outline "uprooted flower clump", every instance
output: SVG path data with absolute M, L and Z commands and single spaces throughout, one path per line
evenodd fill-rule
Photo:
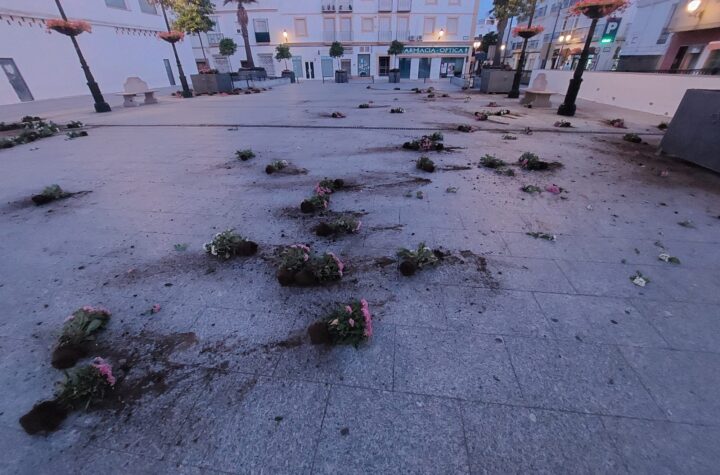
M 96 357 L 92 363 L 65 372 L 65 380 L 59 383 L 55 392 L 55 398 L 35 404 L 31 410 L 20 418 L 19 423 L 28 434 L 34 434 L 51 432 L 57 430 L 70 411 L 80 409 L 86 409 L 91 405 L 100 401 L 114 388 L 116 381 L 112 366 L 102 358 Z
M 541 239 L 553 242 L 557 240 L 557 235 L 541 232 L 527 232 L 526 235 L 530 236 L 536 239 Z
M 412 276 L 419 270 L 436 265 L 439 261 L 438 252 L 426 246 L 424 242 L 421 242 L 415 251 L 405 248 L 400 249 L 397 253 L 398 258 L 400 259 L 399 266 L 400 272 L 405 276 Z
M 407 150 L 422 151 L 441 151 L 445 149 L 443 142 L 443 134 L 439 132 L 436 132 L 430 135 L 423 135 L 420 139 L 406 142 L 402 145 L 402 148 Z
M 355 234 L 359 232 L 362 224 L 361 221 L 349 215 L 347 216 L 342 216 L 328 222 L 320 222 L 315 228 L 315 232 L 317 235 L 322 237 L 335 236 L 343 234 Z
M 64 199 L 72 196 L 72 193 L 67 192 L 62 189 L 59 185 L 55 184 L 43 188 L 45 189 L 39 194 L 31 196 L 31 199 L 35 205 L 39 206 L 47 204 L 52 202 L 58 200 Z
M 237 256 L 250 256 L 255 254 L 258 249 L 257 243 L 249 240 L 234 232 L 234 229 L 229 229 L 215 235 L 211 242 L 204 244 L 205 252 L 220 259 L 227 260 Z
M 632 133 L 628 133 L 623 136 L 623 140 L 628 142 L 635 143 L 642 143 L 642 139 L 638 134 Z
M 423 171 L 431 173 L 435 171 L 436 167 L 434 163 L 430 158 L 425 156 L 421 156 L 416 162 L 416 168 Z
M 236 158 L 242 161 L 247 161 L 253 158 L 255 158 L 256 154 L 250 149 L 243 149 L 245 150 L 240 150 L 236 151 Z
M 22 130 L 17 136 L 6 138 L 0 138 L 0 149 L 10 148 L 19 145 L 33 142 L 42 138 L 50 137 L 57 134 L 61 129 L 51 121 L 46 121 L 38 117 L 25 116 L 20 122 L 7 124 L 0 122 L 0 130 Z
M 307 330 L 313 345 L 324 344 L 330 345 L 339 344 L 351 344 L 357 348 L 363 342 L 370 338 L 373 333 L 373 323 L 368 303 L 365 299 L 351 301 L 347 304 L 339 304 L 322 319 L 314 323 Z
M 96 333 L 105 328 L 112 314 L 107 310 L 99 307 L 85 306 L 74 312 L 66 318 L 56 347 L 53 352 L 51 361 L 53 368 L 64 369 L 74 366 L 78 360 L 86 356 L 88 351 L 87 344 L 94 340 Z
M 300 206 L 301 211 L 308 214 L 327 209 L 329 205 L 329 194 L 323 191 L 322 194 L 316 193 L 311 197 L 303 200 Z
M 280 263 L 276 278 L 282 286 L 296 285 L 301 286 L 312 286 L 342 280 L 345 264 L 334 254 L 329 252 L 319 256 L 314 255 L 309 247 L 301 244 L 297 244 L 283 248 L 280 252 Z
M 526 170 L 535 171 L 539 171 L 550 170 L 560 168 L 563 166 L 561 162 L 547 162 L 540 159 L 536 154 L 529 152 L 524 152 L 518 160 L 518 163 L 520 167 Z

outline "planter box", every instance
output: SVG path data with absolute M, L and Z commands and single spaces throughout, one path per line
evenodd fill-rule
M 348 81 L 348 73 L 345 71 L 335 71 L 335 82 L 338 83 L 347 83 Z
M 391 83 L 399 83 L 400 81 L 400 71 L 389 71 L 388 75 L 390 84 Z
M 498 69 L 486 69 L 488 68 L 482 70 L 480 81 L 480 91 L 484 93 L 507 93 L 511 90 L 515 72 Z
M 254 68 L 242 68 L 237 72 L 236 80 L 240 81 L 244 81 L 253 80 L 251 81 L 260 80 L 265 80 L 268 78 L 267 73 L 265 69 L 260 67 Z
M 281 72 L 281 77 L 285 78 L 289 78 L 291 81 L 291 83 L 296 83 L 296 77 L 294 72 L 293 71 L 285 70 Z
M 697 164 L 720 173 L 720 136 L 717 132 L 720 121 L 720 90 L 689 89 L 685 94 L 661 142 L 660 149 L 665 153 Z
M 204 94 L 224 92 L 228 93 L 233 91 L 233 82 L 229 73 L 219 73 L 217 74 L 199 74 L 191 75 L 192 86 L 195 94 Z

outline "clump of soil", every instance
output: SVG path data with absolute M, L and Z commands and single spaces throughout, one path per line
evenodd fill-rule
M 33 435 L 41 433 L 47 433 L 56 431 L 67 417 L 68 413 L 67 409 L 60 403 L 55 400 L 51 400 L 38 403 L 26 414 L 19 419 L 19 423 L 28 434 Z
M 429 158 L 423 156 L 418 159 L 416 163 L 416 168 L 421 170 L 427 172 L 431 173 L 435 171 L 435 165 L 433 161 Z
M 51 362 L 52 366 L 57 369 L 65 369 L 73 367 L 81 359 L 87 356 L 89 353 L 87 345 L 75 345 L 69 344 L 67 345 L 58 346 L 53 352 Z
M 328 345 L 332 343 L 332 337 L 329 331 L 325 322 L 319 321 L 312 324 L 308 327 L 308 334 L 313 345 L 319 345 L 323 344 Z
M 306 287 L 318 285 L 319 281 L 313 272 L 308 269 L 303 269 L 297 272 L 295 272 L 285 269 L 280 269 L 277 273 L 278 282 L 283 286 L 287 286 L 296 285 L 302 287 Z

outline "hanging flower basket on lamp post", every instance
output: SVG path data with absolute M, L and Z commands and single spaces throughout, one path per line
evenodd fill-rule
M 180 31 L 169 31 L 167 32 L 161 32 L 157 34 L 158 38 L 171 44 L 174 44 L 184 39 L 185 33 Z
M 531 38 L 544 31 L 544 28 L 541 26 L 518 26 L 513 28 L 512 32 L 513 36 L 518 37 L 518 36 L 522 38 L 527 39 Z
M 50 19 L 46 21 L 46 26 L 48 30 L 52 30 L 67 36 L 76 36 L 85 32 L 90 33 L 92 28 L 89 22 L 81 20 Z
M 558 110 L 558 115 L 569 116 L 574 116 L 576 111 L 576 101 L 582 80 L 582 76 L 585 69 L 590 52 L 590 47 L 597 23 L 599 19 L 612 13 L 626 8 L 628 4 L 628 0 L 581 0 L 570 8 L 570 15 L 584 15 L 592 20 L 587 35 L 578 64 L 575 70 L 573 77 L 570 81 L 564 102 L 560 106 Z
M 533 26 L 532 24 L 535 14 L 536 4 L 537 0 L 531 0 L 530 9 L 528 16 L 527 25 L 515 27 L 512 31 L 515 37 L 520 36 L 523 38 L 523 42 L 516 70 L 513 79 L 512 85 L 507 97 L 510 98 L 519 98 L 520 94 L 520 87 L 523 70 L 525 63 L 528 39 L 533 36 L 544 30 L 541 26 Z
M 81 50 L 76 37 L 84 32 L 90 33 L 92 28 L 89 22 L 81 20 L 69 20 L 66 15 L 61 0 L 54 0 L 61 17 L 60 19 L 48 19 L 45 23 L 48 30 L 55 31 L 69 37 L 77 54 L 79 61 L 87 82 L 87 85 L 93 98 L 95 111 L 99 113 L 110 112 L 111 108 L 104 98 L 99 86 L 95 80 Z

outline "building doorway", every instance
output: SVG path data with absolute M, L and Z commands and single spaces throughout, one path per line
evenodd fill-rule
M 399 61 L 400 77 L 405 79 L 409 79 L 410 77 L 411 63 L 411 58 L 400 58 Z
M 312 61 L 306 61 L 305 64 L 305 74 L 306 72 L 305 78 L 308 79 L 315 79 L 314 62 Z
M 275 77 L 275 69 L 273 54 L 258 54 L 259 62 L 261 67 L 265 69 L 268 77 Z
M 370 76 L 370 54 L 358 54 L 358 76 L 365 77 Z
M 293 56 L 292 59 L 292 65 L 293 71 L 297 79 L 303 77 L 302 60 L 301 56 Z
M 390 57 L 388 56 L 381 56 L 378 58 L 379 60 L 378 76 L 388 76 L 388 74 L 390 67 Z
M 20 72 L 17 68 L 13 59 L 7 58 L 0 58 L 0 67 L 4 72 L 18 97 L 21 102 L 26 102 L 33 101 L 34 98 L 29 89 Z
M 349 59 L 341 59 L 341 70 L 345 71 L 348 75 L 351 75 L 351 60 Z
M 462 74 L 464 62 L 464 58 L 441 58 L 440 77 L 443 78 L 457 76 L 461 76 Z
M 176 83 L 172 69 L 169 59 L 165 59 L 163 60 L 166 71 L 170 85 L 174 86 L 177 84 Z M 200 70 L 200 64 L 198 61 L 198 70 Z M 208 66 L 205 62 L 206 67 Z

